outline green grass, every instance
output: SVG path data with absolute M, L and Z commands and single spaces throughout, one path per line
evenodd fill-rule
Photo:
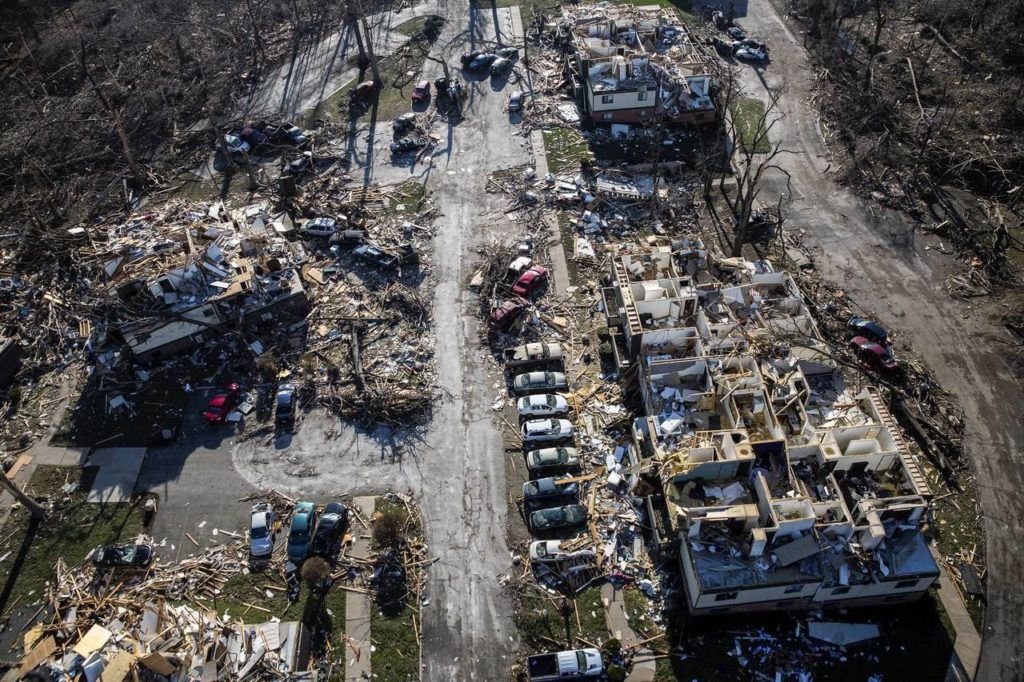
M 565 127 L 559 127 L 543 130 L 543 137 L 545 145 L 545 150 L 549 171 L 554 174 L 579 172 L 580 160 L 592 157 L 587 141 L 575 130 Z
M 647 615 L 651 604 L 650 600 L 641 593 L 639 589 L 628 587 L 622 590 L 622 595 L 624 602 L 624 610 L 633 630 L 642 641 L 657 634 L 662 631 Z
M 420 625 L 418 616 L 416 628 L 413 627 L 414 610 L 407 605 L 399 614 L 392 617 L 385 616 L 377 604 L 372 604 L 371 609 L 371 639 L 375 647 L 371 657 L 371 665 L 375 679 L 388 680 L 419 680 L 420 665 L 419 660 L 419 644 L 416 634 Z
M 568 277 L 571 285 L 577 285 L 581 284 L 576 261 L 572 258 L 575 251 L 575 245 L 576 235 L 572 227 L 569 223 L 568 217 L 565 211 L 559 209 L 557 216 L 568 273 Z
M 384 212 L 388 215 L 416 215 L 426 207 L 428 193 L 425 185 L 422 181 L 414 180 L 409 180 L 396 187 L 391 193 L 393 198 L 388 199 Z
M 532 652 L 555 650 L 559 648 L 576 648 L 580 645 L 576 638 L 580 638 L 599 646 L 609 637 L 605 612 L 599 588 L 595 587 L 582 591 L 576 598 L 575 610 L 571 601 L 555 595 L 548 597 L 536 590 L 530 590 L 523 598 L 519 608 L 515 612 L 514 619 L 525 649 Z M 564 613 L 559 610 L 564 603 L 568 607 Z M 578 623 L 576 617 L 577 610 L 579 615 Z
M 764 129 L 765 105 L 762 101 L 752 98 L 743 97 L 736 101 L 731 108 L 732 115 L 738 140 L 736 141 L 743 149 L 752 150 L 756 153 L 768 153 L 771 149 L 771 144 L 767 133 Z
M 141 515 L 138 505 L 126 503 L 108 504 L 93 504 L 86 501 L 93 477 L 91 469 L 39 465 L 27 485 L 27 492 L 35 497 L 46 496 L 54 500 L 55 509 L 33 529 L 28 512 L 22 508 L 14 509 L 3 529 L 4 538 L 0 543 L 0 556 L 13 552 L 0 566 L 0 575 L 4 576 L 0 607 L 1 612 L 17 605 L 25 605 L 43 599 L 46 583 L 54 578 L 54 566 L 58 558 L 63 558 L 67 567 L 75 567 L 83 562 L 87 553 L 97 546 L 117 542 L 130 542 L 143 531 Z M 59 491 L 66 482 L 78 482 L 80 489 L 67 497 Z
M 427 16 L 420 16 L 407 20 L 393 29 L 408 36 L 413 36 L 419 33 L 421 33 L 427 21 Z

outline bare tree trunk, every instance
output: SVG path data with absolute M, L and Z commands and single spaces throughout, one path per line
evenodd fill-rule
M 5 473 L 0 472 L 0 485 L 8 490 L 29 512 L 33 520 L 41 520 L 45 514 L 45 511 L 37 502 L 27 495 L 10 480 Z
M 875 14 L 875 30 L 871 50 L 868 59 L 863 89 L 865 93 L 870 89 L 872 77 L 873 62 L 878 51 L 880 39 L 886 20 L 882 6 L 882 0 L 874 0 L 873 7 Z
M 358 20 L 362 28 L 366 50 L 373 76 L 374 82 L 380 84 L 382 81 L 372 43 L 372 36 L 367 25 L 364 12 L 361 3 L 355 2 L 358 13 Z
M 361 69 L 369 65 L 369 58 L 366 52 L 361 28 L 358 20 L 354 12 L 350 10 L 346 17 L 346 22 L 354 32 L 359 54 L 359 62 Z

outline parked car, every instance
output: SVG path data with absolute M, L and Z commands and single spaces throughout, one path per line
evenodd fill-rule
M 880 344 L 888 344 L 888 334 L 887 330 L 877 323 L 869 319 L 854 316 L 849 319 L 847 323 L 848 327 L 860 336 L 864 336 L 871 340 Z
M 526 305 L 522 301 L 514 300 L 509 300 L 504 302 L 492 311 L 489 317 L 489 325 L 492 330 L 497 331 L 508 331 L 520 319 L 527 309 Z
M 97 568 L 140 568 L 147 567 L 153 561 L 154 555 L 152 547 L 144 544 L 113 544 L 99 547 L 91 551 L 87 557 Z
M 551 419 L 539 419 L 526 421 L 521 428 L 521 433 L 524 444 L 539 442 L 561 441 L 571 439 L 574 434 L 574 428 L 570 420 L 550 418 Z
M 393 155 L 398 155 L 421 149 L 427 145 L 429 141 L 426 137 L 414 137 L 410 136 L 396 140 L 390 144 L 390 150 Z
M 739 40 L 740 41 L 745 40 L 746 36 L 742 29 L 736 26 L 731 26 L 725 31 L 729 36 L 735 40 Z
M 511 60 L 502 57 L 498 57 L 490 64 L 490 76 L 497 78 L 502 76 L 512 68 L 512 64 Z
M 356 247 L 352 253 L 358 258 L 376 267 L 384 269 L 388 269 L 396 267 L 398 263 L 398 259 L 394 256 L 373 245 L 364 244 Z
M 327 558 L 331 558 L 337 553 L 340 541 L 347 522 L 348 510 L 343 504 L 335 502 L 327 505 L 317 524 L 310 546 L 309 554 Z
M 888 370 L 894 370 L 898 368 L 898 362 L 892 353 L 891 349 L 862 336 L 856 336 L 850 340 L 849 345 L 856 353 L 858 357 L 866 367 L 879 371 Z
M 508 104 L 508 108 L 509 112 L 517 112 L 523 110 L 524 93 L 518 90 L 511 93 Z
M 525 505 L 530 508 L 538 508 L 550 500 L 568 497 L 575 497 L 579 491 L 578 483 L 558 484 L 553 476 L 532 481 L 528 481 L 523 484 L 522 492 Z
M 528 396 L 524 396 L 517 401 L 517 408 L 520 416 L 542 416 L 563 415 L 567 413 L 569 408 L 567 400 L 562 396 L 551 394 L 536 394 Z
M 604 665 L 600 651 L 596 649 L 588 649 L 570 650 L 533 655 L 528 658 L 528 673 L 530 682 L 555 682 L 567 679 L 597 678 L 604 672 Z
M 367 234 L 364 230 L 358 229 L 341 230 L 336 232 L 330 237 L 329 244 L 333 246 L 336 245 L 348 246 L 361 244 L 367 239 Z
M 512 289 L 513 293 L 521 297 L 525 298 L 529 297 L 546 283 L 548 278 L 548 271 L 545 267 L 538 265 L 533 265 L 517 279 Z
M 749 38 L 745 38 L 740 41 L 741 45 L 745 47 L 767 53 L 768 49 L 766 44 L 758 40 Z
M 208 404 L 206 411 L 203 413 L 203 417 L 208 423 L 215 424 L 219 424 L 224 423 L 228 415 L 238 403 L 240 395 L 239 387 L 237 383 L 232 383 L 216 389 Z
M 567 389 L 567 383 L 565 375 L 560 372 L 535 371 L 518 375 L 514 378 L 513 387 L 516 392 L 522 394 L 540 391 L 563 390 Z
M 307 555 L 309 551 L 310 537 L 316 523 L 316 512 L 315 505 L 308 501 L 300 501 L 295 506 L 292 513 L 290 530 L 287 545 L 287 558 L 293 562 L 301 562 Z
M 429 99 L 430 95 L 430 82 L 427 80 L 422 80 L 417 83 L 412 92 L 411 99 L 412 103 L 422 103 Z
M 328 217 L 318 217 L 306 221 L 299 230 L 308 236 L 323 237 L 330 237 L 336 233 L 338 229 L 338 220 Z
M 495 50 L 494 53 L 497 57 L 511 60 L 517 58 L 519 55 L 518 49 L 513 47 L 506 47 Z
M 471 60 L 465 67 L 468 71 L 477 71 L 491 65 L 498 57 L 492 53 L 483 53 Z
M 580 460 L 578 452 L 574 447 L 550 447 L 529 451 L 526 455 L 526 462 L 528 470 L 532 473 L 544 472 L 552 470 L 576 470 L 579 466 Z
M 257 503 L 252 506 L 249 534 L 249 550 L 251 557 L 262 558 L 268 557 L 272 554 L 274 537 L 274 525 L 276 521 L 276 516 L 269 503 Z
M 478 58 L 489 53 L 485 50 L 476 50 L 474 51 L 466 52 L 460 57 L 461 65 L 465 68 L 471 63 Z
M 534 342 L 511 348 L 502 349 L 503 357 L 506 367 L 511 368 L 527 366 L 532 364 L 561 362 L 563 357 L 563 351 L 560 343 L 546 343 Z
M 415 127 L 417 118 L 417 114 L 413 112 L 408 112 L 395 118 L 392 125 L 394 135 L 397 138 L 405 132 Z
M 534 531 L 543 530 L 548 530 L 583 524 L 587 518 L 587 513 L 585 508 L 577 504 L 539 510 L 532 513 L 528 516 L 530 529 Z
M 276 394 L 275 411 L 275 420 L 278 425 L 294 422 L 295 412 L 295 405 L 296 401 L 294 385 L 286 383 L 279 386 Z

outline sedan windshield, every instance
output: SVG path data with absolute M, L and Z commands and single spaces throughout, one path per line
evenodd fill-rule
M 268 537 L 269 531 L 266 526 L 260 526 L 258 527 L 254 527 L 251 531 L 251 537 L 254 539 L 262 539 Z

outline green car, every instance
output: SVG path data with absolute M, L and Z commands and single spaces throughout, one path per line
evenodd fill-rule
M 296 563 L 303 561 L 308 554 L 312 532 L 315 525 L 316 517 L 315 505 L 311 502 L 301 500 L 293 509 L 287 547 L 287 555 L 289 560 Z

